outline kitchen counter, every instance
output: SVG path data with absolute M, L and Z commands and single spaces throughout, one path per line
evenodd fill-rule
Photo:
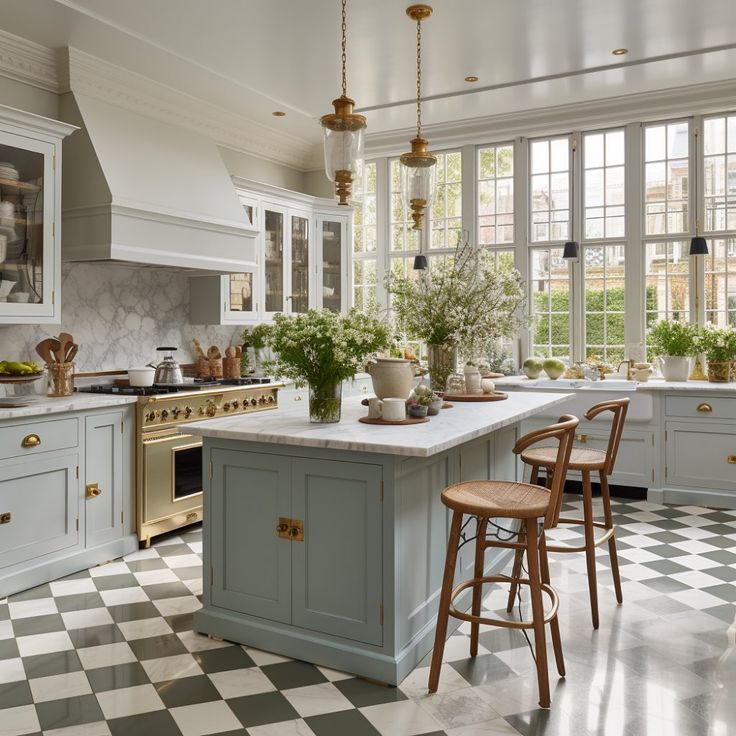
M 0 408 L 0 421 L 23 417 L 34 417 L 49 414 L 80 411 L 86 411 L 101 408 L 131 404 L 137 403 L 137 396 L 129 396 L 94 394 L 82 393 L 77 392 L 68 397 L 51 397 L 34 395 L 32 403 L 26 407 L 8 408 Z M 21 401 L 26 397 L 2 397 L 3 400 L 16 398 Z
M 499 388 L 516 388 L 535 389 L 535 391 L 575 391 L 579 390 L 592 391 L 642 391 L 673 392 L 715 392 L 736 393 L 736 382 L 726 383 L 703 381 L 668 382 L 660 378 L 655 378 L 645 382 L 629 381 L 621 379 L 614 379 L 598 381 L 588 381 L 581 379 L 560 379 L 553 381 L 545 377 L 541 377 L 537 379 L 529 379 L 524 376 L 509 376 L 494 380 Z
M 333 424 L 313 424 L 309 422 L 307 400 L 280 406 L 276 411 L 197 422 L 188 426 L 188 433 L 214 438 L 338 450 L 420 457 L 429 457 L 510 425 L 566 400 L 567 395 L 535 392 L 534 394 L 512 393 L 508 400 L 496 402 L 458 402 L 423 424 L 403 426 L 379 426 L 360 423 L 357 418 L 367 415 L 367 408 L 361 404 L 362 397 L 351 397 L 343 400 L 341 422 Z

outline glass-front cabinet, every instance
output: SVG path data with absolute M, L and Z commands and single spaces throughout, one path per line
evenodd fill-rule
M 60 321 L 60 189 L 61 139 L 75 127 L 62 123 L 0 107 L 0 324 L 19 323 L 51 323 Z M 35 126 L 31 130 L 21 127 L 24 123 Z
M 290 212 L 289 218 L 291 223 L 290 240 L 290 272 L 291 276 L 289 302 L 286 309 L 292 313 L 304 313 L 310 308 L 310 240 L 311 214 L 307 212 L 300 213 Z
M 268 316 L 285 310 L 285 291 L 284 287 L 285 277 L 284 268 L 286 255 L 285 250 L 285 227 L 287 216 L 287 209 L 271 203 L 264 203 L 263 210 L 264 225 L 263 230 L 263 254 L 262 261 L 264 265 L 264 311 Z
M 347 267 L 346 260 L 347 250 L 346 245 L 347 241 L 348 217 L 344 215 L 317 214 L 316 219 L 316 230 L 318 234 L 321 258 L 318 267 L 318 289 L 315 301 L 316 305 L 336 312 L 345 311 L 347 307 Z

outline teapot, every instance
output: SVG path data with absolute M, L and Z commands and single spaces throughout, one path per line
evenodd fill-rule
M 156 365 L 149 363 L 147 365 L 155 369 L 154 384 L 163 384 L 168 385 L 184 383 L 183 374 L 180 366 L 174 359 L 172 353 L 179 349 L 176 347 L 158 347 L 156 352 L 164 352 L 163 360 Z

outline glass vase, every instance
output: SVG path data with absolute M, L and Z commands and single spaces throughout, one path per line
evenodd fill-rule
M 310 383 L 309 390 L 309 403 L 310 421 L 313 423 L 335 423 L 340 421 L 341 415 L 342 391 L 342 382 L 337 382 L 333 384 L 314 387 Z
M 455 372 L 457 363 L 457 346 L 448 344 L 428 344 L 428 364 L 430 383 L 431 388 L 435 391 L 444 391 L 448 377 Z
M 711 382 L 731 382 L 731 361 L 708 361 L 708 380 Z

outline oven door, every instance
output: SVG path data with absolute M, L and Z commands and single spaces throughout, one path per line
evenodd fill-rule
M 143 494 L 143 523 L 154 521 L 202 507 L 202 439 L 173 430 L 169 433 L 158 433 L 143 437 L 142 449 L 143 461 Z

